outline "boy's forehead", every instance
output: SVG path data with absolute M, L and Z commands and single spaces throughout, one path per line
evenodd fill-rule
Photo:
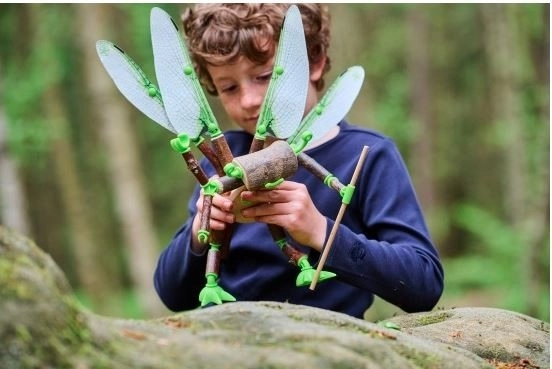
M 274 55 L 265 63 L 259 63 L 252 60 L 241 54 L 236 60 L 222 65 L 207 65 L 207 68 L 210 75 L 214 82 L 218 80 L 233 79 L 240 75 L 263 73 L 272 70 L 274 63 Z

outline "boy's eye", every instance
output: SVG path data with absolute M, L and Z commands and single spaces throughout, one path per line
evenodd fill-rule
M 230 93 L 236 90 L 236 86 L 234 85 L 227 85 L 229 86 L 224 86 L 219 89 L 220 93 Z
M 257 78 L 262 81 L 265 81 L 270 80 L 271 76 L 272 76 L 272 72 L 267 73 L 263 74 L 258 77 Z

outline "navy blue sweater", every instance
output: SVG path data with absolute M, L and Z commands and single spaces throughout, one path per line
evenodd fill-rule
M 220 266 L 220 285 L 239 301 L 254 301 L 269 300 L 314 306 L 344 313 L 360 318 L 372 303 L 374 294 L 408 312 L 431 310 L 440 298 L 443 288 L 443 271 L 437 251 L 432 243 L 408 173 L 400 153 L 392 140 L 376 132 L 351 125 L 343 121 L 338 135 L 329 141 L 305 152 L 345 184 L 349 183 L 364 145 L 369 145 L 369 151 L 358 179 L 353 197 L 344 215 L 326 262 L 325 269 L 337 273 L 337 277 L 317 284 L 315 291 L 294 285 L 299 269 L 290 263 L 274 242 L 266 225 L 262 223 L 236 224 L 228 257 Z M 198 256 L 190 250 L 191 224 L 196 211 L 195 204 L 200 192 L 197 186 L 188 204 L 189 217 L 160 256 L 154 278 L 155 287 L 163 303 L 173 311 L 189 310 L 199 306 L 198 294 L 205 284 L 206 253 Z M 318 210 L 327 217 L 327 238 L 341 205 L 340 195 L 325 185 L 301 166 L 289 180 L 305 183 Z M 248 153 L 252 136 L 242 131 L 231 131 L 224 133 L 235 157 Z M 290 240 L 291 244 L 308 254 L 311 265 L 315 266 L 321 254 L 310 248 L 299 245 Z M 204 158 L 200 164 L 209 175 L 215 174 L 212 167 Z

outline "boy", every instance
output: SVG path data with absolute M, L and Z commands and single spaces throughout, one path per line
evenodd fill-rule
M 337 273 L 337 277 L 320 283 L 315 291 L 295 286 L 297 267 L 289 263 L 273 240 L 266 224 L 275 224 L 285 229 L 289 243 L 306 254 L 313 266 L 317 262 L 341 204 L 340 196 L 303 168 L 271 191 L 243 191 L 240 198 L 257 204 L 241 211 L 240 215 L 256 222 L 236 223 L 231 200 L 223 196 L 214 196 L 210 222 L 211 230 L 223 230 L 233 222 L 233 235 L 228 256 L 220 266 L 220 286 L 239 300 L 270 300 L 321 307 L 362 318 L 365 311 L 372 303 L 374 294 L 408 312 L 431 310 L 441 296 L 443 285 L 443 272 L 438 253 L 432 243 L 408 173 L 396 147 L 391 140 L 376 132 L 354 126 L 343 121 L 325 136 L 308 146 L 306 153 L 345 183 L 350 180 L 363 146 L 369 146 L 370 150 L 356 184 L 355 192 L 340 225 L 324 269 Z M 228 115 L 241 129 L 224 133 L 235 157 L 248 153 L 260 110 L 271 76 L 280 29 L 288 4 L 202 4 L 187 9 L 182 18 L 186 37 L 199 77 L 208 92 L 217 96 Z M 197 241 L 202 196 L 197 186 L 189 203 L 189 218 L 160 256 L 154 279 L 157 292 L 167 307 L 175 312 L 199 307 L 198 296 L 205 283 L 206 247 Z M 310 78 L 305 114 L 314 107 L 325 84 L 324 75 L 331 68 L 327 52 L 329 45 L 329 15 L 326 6 L 310 3 L 298 5 L 302 15 L 309 58 Z M 209 176 L 216 172 L 204 159 L 201 164 Z

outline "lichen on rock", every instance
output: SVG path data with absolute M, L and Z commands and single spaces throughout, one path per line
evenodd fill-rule
M 148 320 L 130 320 L 100 316 L 83 308 L 76 299 L 64 275 L 51 258 L 30 240 L 0 226 L 0 358 L 0 368 L 179 368 L 320 368 L 433 368 L 448 369 L 493 368 L 494 363 L 519 360 L 518 355 L 547 369 L 549 324 L 520 314 L 497 309 L 456 309 L 418 314 L 408 314 L 390 319 L 390 326 L 400 327 L 400 331 L 338 313 L 310 307 L 276 302 L 237 302 L 184 312 L 161 318 Z M 492 331 L 503 346 L 489 344 Z M 491 323 L 497 318 L 502 319 L 503 325 Z M 480 339 L 466 337 L 480 334 Z

